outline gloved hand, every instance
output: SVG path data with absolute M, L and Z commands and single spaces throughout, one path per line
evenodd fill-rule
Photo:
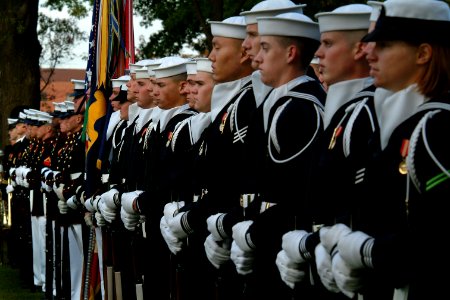
M 130 214 L 139 214 L 139 212 L 135 210 L 135 202 L 139 195 L 143 193 L 143 191 L 139 190 L 138 190 L 131 192 L 123 193 L 121 199 L 121 204 L 125 211 Z
M 169 220 L 168 225 L 174 236 L 178 238 L 178 239 L 182 239 L 186 238 L 189 234 L 193 233 L 193 231 L 189 225 L 187 218 L 188 212 L 181 212 L 176 215 L 176 216 Z
M 253 251 L 245 251 L 240 248 L 236 242 L 237 241 L 233 241 L 232 243 L 230 257 L 231 259 L 234 263 L 236 267 L 237 272 L 242 275 L 247 275 L 253 272 L 253 267 L 254 255 Z
M 23 168 L 22 171 L 22 183 L 23 187 L 28 188 L 30 188 L 30 181 L 32 181 L 31 179 L 29 182 L 28 177 L 28 176 L 32 176 L 30 168 Z
M 206 255 L 211 264 L 218 269 L 224 264 L 230 260 L 230 256 L 231 252 L 229 251 L 230 246 L 228 242 L 232 240 L 228 240 L 222 241 L 223 240 L 217 241 L 211 233 L 205 240 L 204 244 Z
M 337 293 L 340 291 L 335 281 L 332 270 L 332 265 L 331 256 L 328 251 L 324 248 L 322 244 L 318 244 L 315 249 L 315 256 L 317 271 L 322 283 L 326 289 L 332 292 Z
M 57 204 L 61 215 L 62 214 L 66 214 L 68 213 L 68 209 L 69 209 L 67 204 L 66 201 L 62 200 L 58 200 L 58 203 Z
M 178 253 L 182 250 L 183 243 L 181 240 L 174 236 L 169 227 L 167 224 L 165 216 L 163 216 L 160 221 L 160 230 L 163 237 L 169 249 L 172 253 L 176 255 Z
M 334 250 L 338 250 L 336 248 L 339 241 L 343 236 L 351 232 L 350 228 L 343 224 L 336 224 L 332 226 L 330 226 L 322 227 L 319 232 L 320 238 L 321 243 L 323 246 L 328 252 L 331 256 Z
M 277 266 L 280 273 L 281 279 L 292 289 L 294 289 L 295 283 L 303 281 L 307 273 L 305 271 L 309 265 L 306 262 L 302 263 L 295 263 L 292 259 L 288 257 L 286 250 L 281 250 L 277 255 L 276 262 L 275 260 Z
M 243 221 L 238 223 L 234 225 L 232 229 L 233 233 L 232 235 L 233 239 L 239 247 L 241 249 L 246 252 L 250 252 L 254 250 L 255 246 L 251 240 L 250 235 L 248 232 L 249 227 L 253 224 L 253 221 L 249 220 L 247 221 Z
M 363 285 L 363 278 L 361 273 L 361 269 L 357 270 L 351 269 L 345 261 L 341 257 L 339 251 L 332 257 L 332 270 L 335 281 L 340 291 L 350 298 L 353 299 L 355 293 L 361 289 Z
M 218 213 L 216 214 L 211 216 L 207 218 L 207 227 L 208 231 L 213 235 L 214 241 L 221 241 L 225 239 L 229 238 L 225 232 L 223 226 L 223 219 L 226 215 L 223 213 Z
M 112 208 L 108 207 L 104 201 L 103 196 L 99 196 L 101 197 L 98 200 L 98 212 L 103 216 L 104 220 L 110 223 L 116 219 L 116 208 L 110 209 Z
M 104 218 L 100 212 L 95 212 L 94 216 L 95 216 L 97 226 L 100 227 L 105 226 L 106 224 L 105 218 Z
M 23 186 L 23 181 L 22 174 L 23 166 L 20 166 L 15 169 L 15 181 L 18 186 Z
M 53 189 L 59 200 L 66 202 L 66 200 L 63 194 L 63 190 L 65 185 L 62 183 L 61 183 L 58 185 L 55 183 L 54 182 Z
M 42 186 L 45 191 L 50 192 L 53 190 L 52 186 L 46 184 L 52 180 L 53 180 L 53 171 L 51 170 L 49 170 L 44 173 L 45 180 L 42 182 Z
M 99 195 L 95 196 L 94 196 L 87 199 L 86 200 L 84 204 L 84 205 L 88 212 L 94 213 L 98 211 L 98 203 L 100 199 L 101 199 Z
M 284 234 L 282 238 L 282 249 L 287 253 L 285 253 L 291 261 L 292 263 L 296 263 L 298 264 L 307 262 L 300 252 L 300 243 L 305 240 L 308 236 L 307 232 L 303 230 L 294 230 Z
M 90 212 L 86 212 L 84 215 L 84 219 L 85 223 L 88 227 L 92 227 L 94 226 L 92 220 L 92 213 Z
M 81 204 L 76 197 L 76 195 L 74 195 L 68 198 L 70 199 L 67 200 L 67 204 L 71 209 L 76 210 L 81 206 Z
M 123 222 L 125 228 L 130 231 L 135 231 L 136 227 L 140 222 L 140 215 L 135 213 L 128 213 L 125 209 L 122 205 L 120 213 L 122 222 Z
M 12 193 L 14 190 L 14 188 L 12 184 L 10 184 L 6 186 L 6 192 L 8 193 Z
M 113 188 L 108 191 L 104 193 L 101 195 L 102 201 L 105 205 L 106 208 L 111 212 L 116 212 L 117 208 L 121 205 L 119 197 L 119 191 L 116 189 Z
M 346 263 L 349 267 L 353 269 L 368 268 L 373 268 L 372 259 L 372 250 L 374 239 L 363 232 L 359 231 L 354 231 L 342 237 L 339 242 L 337 248 L 341 257 Z
M 164 216 L 166 219 L 166 224 L 168 224 L 173 217 L 175 217 L 176 214 L 178 214 L 178 210 L 185 205 L 185 202 L 183 201 L 176 202 L 174 201 L 166 204 L 165 203 L 164 210 Z

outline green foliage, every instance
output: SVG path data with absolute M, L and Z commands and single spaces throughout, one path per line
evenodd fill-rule
M 65 6 L 67 8 L 70 15 L 76 18 L 80 19 L 87 16 L 88 14 L 88 8 L 86 7 L 92 7 L 92 1 L 90 0 L 46 0 L 42 5 L 43 7 L 47 7 L 50 9 L 61 11 Z
M 41 57 L 41 63 L 46 62 L 52 66 L 56 66 L 60 62 L 62 58 L 70 58 L 74 56 L 71 50 L 77 41 L 87 39 L 79 29 L 76 20 L 72 18 L 68 19 L 55 19 L 39 13 L 39 23 L 38 36 L 43 49 Z

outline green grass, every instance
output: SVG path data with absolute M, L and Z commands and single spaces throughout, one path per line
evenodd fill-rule
M 40 300 L 44 298 L 44 295 L 41 291 L 32 293 L 29 288 L 25 288 L 19 277 L 19 269 L 14 269 L 8 266 L 2 265 L 0 267 L 0 300 L 31 300 L 38 299 Z

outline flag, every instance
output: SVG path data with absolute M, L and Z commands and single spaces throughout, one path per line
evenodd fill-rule
M 126 36 L 131 33 L 127 28 L 133 24 L 132 19 L 132 1 L 122 0 L 94 0 L 91 31 L 89 38 L 89 50 L 86 74 L 91 74 L 90 91 L 85 110 L 84 134 L 86 155 L 85 164 L 85 194 L 88 198 L 98 193 L 101 185 L 101 169 L 104 147 L 106 140 L 106 131 L 112 109 L 108 99 L 111 89 L 111 79 L 125 74 L 125 68 L 134 61 L 134 35 Z M 99 297 L 100 285 L 100 273 L 97 253 L 91 247 L 88 255 L 92 260 L 89 264 L 89 268 L 85 270 L 84 299 L 94 300 Z M 86 83 L 89 81 L 86 75 Z

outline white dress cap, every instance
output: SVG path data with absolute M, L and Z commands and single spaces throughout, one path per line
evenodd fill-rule
M 159 67 L 153 69 L 156 78 L 162 78 L 169 77 L 181 74 L 186 73 L 186 65 L 187 59 L 182 58 L 178 56 L 169 56 L 171 57 L 167 57 L 163 58 Z
M 53 117 L 49 115 L 47 116 L 43 115 L 39 115 L 38 117 L 38 121 L 49 124 L 53 123 L 52 122 Z
M 71 79 L 71 81 L 74 85 L 74 90 L 84 90 L 85 88 L 85 81 L 83 80 Z
M 135 72 L 136 76 L 135 74 L 136 79 L 149 79 L 150 77 L 148 73 L 148 71 L 147 67 L 141 67 L 143 68 L 136 69 Z
M 315 40 L 320 41 L 320 35 L 318 23 L 314 22 L 310 18 L 303 14 L 291 12 L 278 15 L 274 17 L 261 17 L 257 19 L 258 23 L 258 31 L 259 35 L 287 36 L 292 37 L 300 37 L 309 38 Z
M 197 68 L 197 72 L 202 71 L 204 72 L 213 73 L 212 66 L 212 61 L 207 58 L 197 58 L 196 62 Z
M 240 13 L 240 15 L 245 17 L 245 21 L 246 25 L 253 24 L 257 24 L 257 17 L 270 17 L 278 15 L 284 13 L 288 12 L 292 12 L 303 13 L 303 8 L 307 4 L 301 4 L 297 5 L 293 2 L 289 0 L 266 0 L 260 2 L 254 6 L 253 6 L 251 10 Z
M 64 101 L 67 111 L 74 111 L 74 102 L 72 101 Z
M 186 67 L 187 75 L 193 75 L 197 74 L 197 64 L 196 60 L 190 60 L 186 62 Z
M 371 6 L 364 4 L 349 4 L 337 8 L 331 12 L 325 12 L 316 14 L 315 16 L 318 20 L 320 32 L 337 31 L 360 30 L 368 30 L 370 23 L 370 18 L 372 9 Z
M 390 0 L 383 3 L 386 10 L 386 16 L 391 17 L 410 18 L 427 20 L 438 21 L 450 21 L 449 6 L 445 1 L 429 0 Z
M 12 125 L 17 123 L 18 119 L 10 118 L 6 119 L 8 120 L 8 125 Z
M 152 63 L 154 61 L 151 59 L 143 59 L 133 64 L 129 64 L 129 72 L 130 74 L 134 74 L 137 69 L 141 69 L 141 68 L 146 66 Z
M 244 40 L 246 37 L 246 29 L 245 18 L 242 16 L 235 16 L 222 20 L 224 21 L 208 21 L 211 26 L 211 32 L 213 36 L 231 38 L 240 39 Z
M 124 75 L 117 78 L 111 79 L 113 89 L 114 88 L 119 87 L 123 85 L 127 85 L 125 84 L 130 80 L 130 76 L 128 75 Z
M 380 14 L 383 4 L 383 2 L 375 1 L 368 1 L 367 4 L 372 7 L 372 11 L 369 20 L 370 18 L 370 22 L 375 22 L 378 18 Z
M 148 65 L 147 64 L 147 69 L 149 76 L 149 77 L 153 77 L 155 76 L 155 72 L 153 70 L 158 67 L 159 67 L 162 61 L 161 59 L 156 59 L 152 64 Z

